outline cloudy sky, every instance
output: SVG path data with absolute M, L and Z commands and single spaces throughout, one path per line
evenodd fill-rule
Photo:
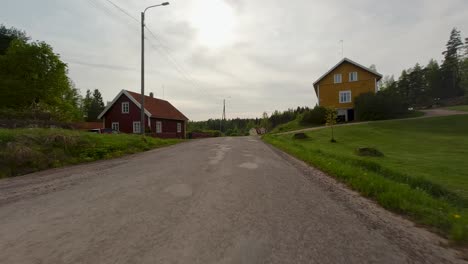
M 375 64 L 382 75 L 399 75 L 402 69 L 413 66 L 417 62 L 425 64 L 432 58 L 439 59 L 452 27 L 459 27 L 463 37 L 468 37 L 468 0 L 394 0 L 390 1 L 358 0 L 351 1 L 339 0 L 173 0 L 169 6 L 154 8 L 147 12 L 146 24 L 153 34 L 146 32 L 146 90 L 173 103 L 193 121 L 220 117 L 222 113 L 222 100 L 226 98 L 227 117 L 260 117 L 261 113 L 301 106 L 315 106 L 316 99 L 312 83 L 342 58 L 340 40 L 344 40 L 344 55 L 364 65 Z M 0 11 L 0 23 L 25 30 L 33 39 L 48 42 L 68 65 L 71 77 L 83 94 L 88 89 L 99 89 L 106 101 L 110 101 L 122 89 L 140 91 L 140 12 L 147 6 L 160 2 L 151 0 L 5 0 Z M 113 5 L 111 1 L 127 12 L 129 17 Z

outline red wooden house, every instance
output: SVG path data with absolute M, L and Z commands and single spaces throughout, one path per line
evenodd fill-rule
M 145 126 L 148 133 L 154 136 L 162 138 L 185 138 L 186 127 L 188 118 L 167 101 L 154 98 L 151 92 L 150 96 L 145 96 Z M 125 90 L 122 90 L 114 99 L 103 111 L 98 118 L 103 120 L 103 124 L 105 128 L 109 128 L 124 133 L 140 133 L 141 110 L 141 94 Z

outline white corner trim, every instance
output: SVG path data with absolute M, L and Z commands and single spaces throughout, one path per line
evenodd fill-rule
M 318 99 L 317 105 L 320 106 L 320 87 L 318 84 L 317 91 L 317 101 Z
M 103 111 L 98 117 L 98 119 L 101 119 L 105 114 L 116 102 L 123 94 L 127 96 L 137 107 L 141 109 L 141 104 L 134 98 L 125 90 L 121 90 L 119 93 L 113 100 Z M 145 109 L 145 114 L 149 117 L 151 117 L 152 116 L 150 112 L 149 111 Z
M 377 78 L 374 78 L 375 82 L 375 93 L 379 92 L 378 91 L 378 89 Z

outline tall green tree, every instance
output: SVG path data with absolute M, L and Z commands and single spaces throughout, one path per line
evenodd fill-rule
M 468 97 L 468 38 L 465 38 L 464 54 L 462 58 L 461 67 L 461 85 L 464 91 L 465 96 Z
M 98 119 L 98 115 L 102 112 L 104 108 L 104 104 L 101 93 L 97 88 L 93 92 L 89 106 L 87 110 L 87 121 L 97 121 Z M 88 89 L 87 94 L 87 98 L 89 93 Z M 85 98 L 86 101 L 86 97 Z
M 446 45 L 446 50 L 442 54 L 444 55 L 444 59 L 443 63 L 441 67 L 442 79 L 442 84 L 444 88 L 444 91 L 441 96 L 443 98 L 448 98 L 456 96 L 459 96 L 463 94 L 463 90 L 461 86 L 461 73 L 460 52 L 463 44 L 460 31 L 454 28 L 451 32 L 449 40 Z
M 408 83 L 408 103 L 413 106 L 423 106 L 427 104 L 430 99 L 428 93 L 427 83 L 425 77 L 425 72 L 423 68 L 417 63 L 414 68 L 412 68 L 409 74 Z
M 425 75 L 427 83 L 428 94 L 430 95 L 432 99 L 435 99 L 443 97 L 444 92 L 440 67 L 437 61 L 433 59 L 431 59 L 428 64 L 425 68 Z
M 27 42 L 30 38 L 27 36 L 25 32 L 12 27 L 10 28 L 5 27 L 3 24 L 0 24 L 0 55 L 4 55 L 6 52 L 12 41 L 16 39 L 22 40 L 23 42 Z
M 0 101 L 0 107 L 18 110 L 31 110 L 49 113 L 54 119 L 65 121 L 79 118 L 79 95 L 67 75 L 68 72 L 67 65 L 61 61 L 59 56 L 53 52 L 52 47 L 44 42 L 27 42 L 24 37 L 12 39 L 4 55 L 0 55 Z

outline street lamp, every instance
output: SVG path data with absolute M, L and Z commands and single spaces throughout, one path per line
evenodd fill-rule
M 145 8 L 143 12 L 141 12 L 141 61 L 141 116 L 140 131 L 143 136 L 145 133 L 145 116 L 144 99 L 145 95 L 144 90 L 144 39 L 145 17 L 145 13 L 148 9 L 160 6 L 164 6 L 169 5 L 169 2 L 164 2 L 162 3 L 157 5 L 153 5 L 146 8 Z

